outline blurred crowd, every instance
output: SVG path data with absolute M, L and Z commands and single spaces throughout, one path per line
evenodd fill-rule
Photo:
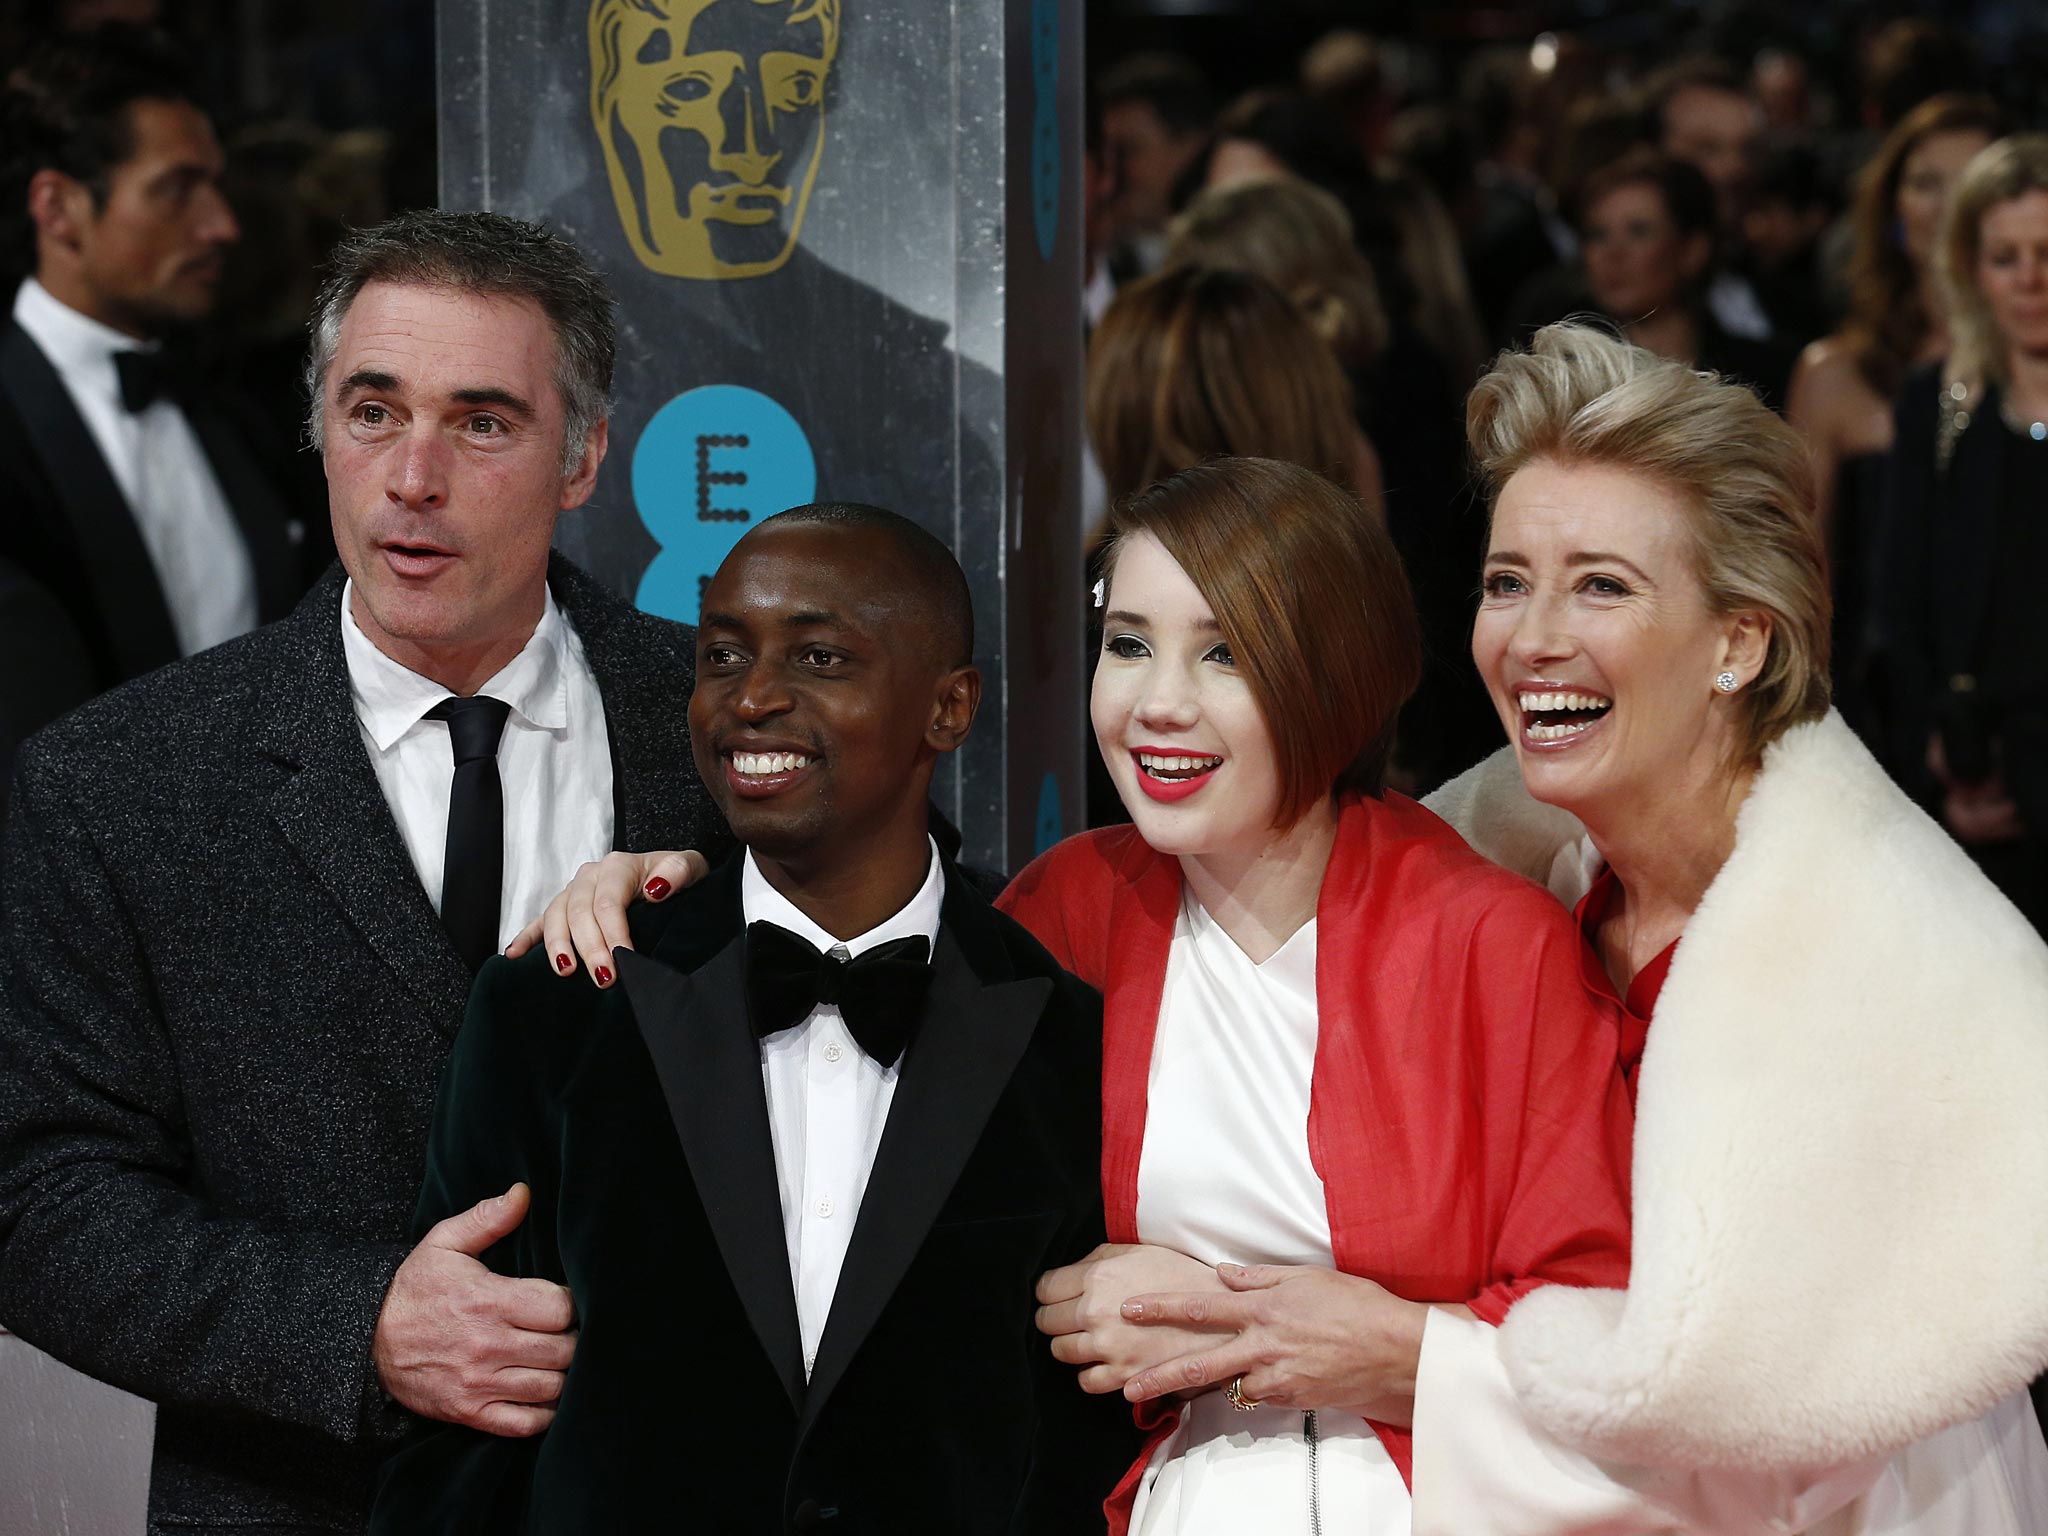
M 1408 565 L 1430 648 L 1429 672 L 1401 720 L 1397 779 L 1425 791 L 1497 747 L 1502 737 L 1466 656 L 1482 530 L 1463 437 L 1463 397 L 1490 355 L 1564 316 L 1595 316 L 1634 344 L 1746 383 L 1809 441 L 1832 563 L 1837 707 L 2039 922 L 2048 921 L 2048 740 L 2048 669 L 2022 592 L 2048 472 L 2048 142 L 2030 134 L 2030 103 L 1955 30 L 1910 16 L 1864 34 L 1847 87 L 1796 50 L 1616 49 L 1561 33 L 1469 52 L 1452 67 L 1415 70 L 1406 44 L 1340 29 L 1313 42 L 1290 79 L 1223 100 L 1191 57 L 1147 50 L 1099 62 L 1088 102 L 1087 419 L 1096 466 L 1090 519 L 1161 474 L 1222 452 L 1288 457 L 1340 480 L 1382 513 Z
M 1783 41 L 1698 45 L 1561 30 L 1485 46 L 1338 30 L 1316 39 L 1277 79 L 1231 96 L 1188 54 L 1102 49 L 1090 67 L 1084 159 L 1089 558 L 1110 506 L 1165 473 L 1223 452 L 1283 457 L 1331 475 L 1382 516 L 1406 562 L 1428 643 L 1425 680 L 1401 718 L 1396 782 L 1424 792 L 1498 747 L 1501 732 L 1466 655 L 1482 526 L 1462 431 L 1465 394 L 1492 355 L 1566 315 L 1597 315 L 1632 343 L 1748 383 L 1809 440 L 1833 569 L 1835 698 L 1847 718 L 2033 914 L 2048 912 L 2048 665 L 2023 616 L 2035 488 L 2048 484 L 2048 354 L 2030 350 L 2048 317 L 2048 179 L 2036 128 L 2046 99 L 2022 52 L 1921 16 L 1856 27 L 1826 59 Z M 0 760 L 22 735 L 84 696 L 276 613 L 329 559 L 322 477 L 301 430 L 303 321 L 320 262 L 340 231 L 433 199 L 431 6 L 368 0 L 343 32 L 311 13 L 151 0 L 49 0 L 0 6 L 0 45 L 14 61 L 108 23 L 239 28 L 236 47 L 120 66 L 162 79 L 12 90 L 4 149 L 7 277 L 54 284 L 61 303 L 113 325 L 92 345 L 165 354 L 163 398 L 84 426 L 130 500 L 107 547 L 75 492 L 35 468 L 55 451 L 34 410 L 0 414 L 0 457 L 18 513 L 0 550 L 0 644 L 31 635 L 50 664 L 0 681 Z M 219 216 L 189 216 L 168 237 L 197 290 L 165 297 L 132 244 L 68 245 L 61 202 L 32 206 L 35 177 L 55 171 L 104 235 L 142 147 L 109 135 L 95 89 L 184 103 L 183 130 Z M 189 422 L 210 460 L 231 435 L 260 473 L 217 462 L 192 494 L 235 511 L 240 595 L 223 604 L 177 544 L 178 508 L 149 508 L 124 478 L 152 420 L 184 412 L 200 378 L 234 423 Z M 18 398 L 46 396 L 45 357 L 13 380 Z M 1121 814 L 1098 781 L 1090 817 Z
M 0 274 L 9 308 L 0 325 L 0 480 L 10 511 L 0 530 L 0 646 L 38 658 L 0 678 L 0 805 L 14 750 L 27 735 L 93 694 L 284 614 L 333 559 L 323 474 L 305 439 L 305 322 L 322 265 L 340 234 L 433 199 L 432 7 L 375 0 L 348 15 L 150 0 L 18 0 L 0 7 Z

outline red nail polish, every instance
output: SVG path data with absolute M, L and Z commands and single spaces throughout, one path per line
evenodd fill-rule
M 604 966 L 599 966 L 595 972 L 597 984 L 601 987 L 609 986 L 613 978 L 611 970 Z
M 657 876 L 647 881 L 644 888 L 646 896 L 651 900 L 658 901 L 665 899 L 673 888 L 666 879 Z
M 573 962 L 567 953 L 556 954 L 555 963 L 558 970 L 566 975 L 572 968 Z

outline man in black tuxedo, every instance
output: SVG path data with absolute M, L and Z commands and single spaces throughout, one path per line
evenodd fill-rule
M 226 248 L 240 233 L 220 186 L 224 160 L 185 63 L 153 35 L 112 27 L 89 37 L 55 40 L 30 53 L 0 90 L 0 289 L 12 298 L 0 340 L 0 556 L 13 578 L 0 592 L 0 643 L 10 655 L 31 638 L 58 648 L 76 679 L 61 693 L 0 699 L 1 780 L 12 762 L 11 744 L 84 697 L 287 614 L 315 572 L 303 562 L 304 522 L 293 520 L 216 386 L 198 387 L 182 339 L 213 312 Z M 54 605 L 65 620 L 53 636 L 41 629 L 39 614 Z
M 747 851 L 665 904 L 640 908 L 613 989 L 561 985 L 544 954 L 493 963 L 481 976 L 444 1085 L 417 1225 L 424 1227 L 517 1179 L 532 1187 L 531 1219 L 484 1257 L 499 1272 L 559 1282 L 574 1292 L 582 1330 L 555 1421 L 542 1438 L 516 1441 L 425 1424 L 386 1468 L 372 1527 L 377 1533 L 827 1530 L 846 1533 L 1060 1533 L 1102 1529 L 1101 1503 L 1136 1451 L 1125 1403 L 1087 1396 L 1033 1339 L 1033 1282 L 1044 1267 L 1086 1254 L 1099 1240 L 1099 1000 L 966 884 L 929 835 L 927 788 L 937 757 L 962 743 L 979 701 L 966 580 L 948 550 L 912 522 L 874 508 L 829 504 L 768 518 L 737 543 L 705 592 L 690 722 L 698 768 Z
M 545 1426 L 573 1347 L 569 1298 L 558 1284 L 495 1277 L 474 1256 L 521 1221 L 524 1192 L 455 1213 L 415 1246 L 409 1236 L 435 1093 L 478 964 L 581 863 L 616 843 L 726 837 L 692 767 L 686 721 L 694 652 L 690 630 L 634 611 L 549 551 L 557 514 L 583 502 L 604 452 L 614 329 L 609 293 L 572 246 L 495 214 L 414 213 L 344 240 L 316 312 L 310 374 L 341 562 L 287 619 L 105 694 L 32 739 L 21 752 L 7 832 L 0 956 L 0 1320 L 34 1345 L 159 1405 L 150 1498 L 152 1532 L 361 1532 L 382 1452 L 403 1437 L 410 1410 L 520 1435 Z

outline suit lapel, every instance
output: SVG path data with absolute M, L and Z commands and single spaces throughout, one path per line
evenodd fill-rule
M 933 960 L 933 975 L 916 1039 L 906 1060 L 862 1203 L 811 1378 L 800 1435 L 809 1427 L 868 1335 L 924 1242 L 1029 1043 L 1053 989 L 1043 976 L 985 985 L 972 967 L 954 930 L 973 921 L 953 892 L 959 877 L 949 870 L 949 897 Z
M 448 1035 L 459 1026 L 472 978 L 428 900 L 372 767 L 356 719 L 340 637 L 340 571 L 336 567 L 278 627 L 292 659 L 280 670 L 275 691 L 263 702 L 271 711 L 265 750 L 296 770 L 272 796 L 268 809 L 276 825 L 376 955 L 429 1005 L 428 1016 Z
M 113 664 L 122 678 L 136 676 L 179 658 L 180 651 L 162 588 L 131 511 L 61 378 L 27 334 L 10 322 L 0 338 L 0 385 L 22 420 L 30 442 L 60 502 L 69 527 L 58 531 L 63 543 L 73 551 L 106 629 Z
M 801 1343 L 758 1046 L 746 1021 L 743 986 L 744 945 L 735 921 L 730 942 L 691 974 L 632 951 L 617 951 L 620 980 L 629 998 L 718 1249 L 762 1347 L 795 1408 L 805 1400 Z M 735 870 L 728 905 L 736 913 L 739 902 Z

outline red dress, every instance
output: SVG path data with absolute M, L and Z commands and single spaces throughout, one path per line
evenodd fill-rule
M 1582 942 L 1569 917 L 1544 890 L 1480 857 L 1434 815 L 1402 796 L 1346 797 L 1318 902 L 1317 998 L 1321 1021 L 1311 1082 L 1308 1135 L 1311 1158 L 1325 1186 L 1335 1264 L 1414 1301 L 1463 1302 L 1494 1325 L 1522 1293 L 1543 1283 L 1616 1288 L 1627 1284 L 1630 1119 L 1613 1011 L 1588 994 L 1581 975 Z M 1137 1193 L 1151 1052 L 1182 884 L 1178 861 L 1153 852 L 1128 825 L 1072 837 L 1024 869 L 998 903 L 1043 942 L 1059 962 L 1105 993 L 1103 1180 L 1110 1240 L 1138 1243 Z M 1123 1532 L 1138 1478 L 1178 1411 L 1161 1401 L 1139 1410 L 1154 1436 L 1109 1502 L 1111 1531 Z M 1406 1429 L 1374 1425 L 1405 1479 L 1412 1458 Z
M 1573 913 L 1583 938 L 1582 968 L 1587 990 L 1614 1009 L 1620 1022 L 1620 1062 L 1633 1106 L 1638 1071 L 1654 1009 L 1677 948 L 1678 940 L 1674 940 L 1643 966 L 1632 979 L 1625 997 L 1619 993 L 1600 958 L 1597 932 L 1623 890 L 1611 867 L 1604 867 Z

